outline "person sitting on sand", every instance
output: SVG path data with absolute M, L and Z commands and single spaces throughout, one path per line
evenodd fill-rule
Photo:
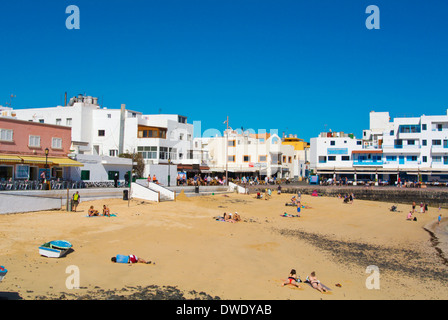
M 151 264 L 151 261 L 147 261 L 143 259 L 136 256 L 137 255 L 130 254 L 132 255 L 118 255 L 114 257 L 111 258 L 111 261 L 115 263 L 130 263 L 128 264 L 138 263 Z
M 316 289 L 322 293 L 327 292 L 327 290 L 323 287 L 318 279 L 317 279 L 315 271 L 314 271 L 312 272 L 311 272 L 310 276 L 308 276 L 306 280 L 310 283 L 312 287 Z
M 288 278 L 285 282 L 282 283 L 282 286 L 288 285 L 292 285 L 298 288 L 302 288 L 301 287 L 299 284 L 301 281 L 297 274 L 295 269 L 292 269 Z
M 412 219 L 412 211 L 410 211 L 407 216 L 407 220 L 411 221 Z
M 110 212 L 109 208 L 105 205 L 103 205 L 103 216 L 107 216 L 110 217 Z
M 224 220 L 228 222 L 234 223 L 236 221 L 232 218 L 232 214 L 230 213 L 226 216 L 228 217 Z
M 235 211 L 233 218 L 235 222 L 241 221 L 241 219 L 240 215 L 236 212 Z
M 93 206 L 94 205 L 90 206 L 89 210 L 88 211 L 88 215 L 91 216 L 98 216 L 99 214 L 98 210 L 95 210 Z

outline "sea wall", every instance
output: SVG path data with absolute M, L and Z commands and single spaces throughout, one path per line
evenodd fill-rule
M 414 201 L 418 206 L 421 202 L 426 203 L 431 207 L 437 207 L 448 208 L 448 190 L 435 188 L 408 188 L 386 187 L 346 187 L 324 186 L 292 186 L 282 185 L 281 193 L 286 193 L 297 194 L 299 190 L 303 194 L 311 195 L 315 189 L 319 196 L 336 197 L 340 194 L 342 196 L 353 193 L 356 199 L 386 202 L 411 205 Z M 264 193 L 265 187 L 255 187 L 255 192 L 259 191 Z M 271 186 L 271 188 L 275 193 L 277 190 L 277 186 Z

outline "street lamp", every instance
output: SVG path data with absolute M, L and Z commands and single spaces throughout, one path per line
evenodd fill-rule
M 45 150 L 46 161 L 45 166 L 45 175 L 46 179 L 48 179 L 47 175 L 48 171 L 48 158 L 49 150 L 47 147 Z
M 170 168 L 171 160 L 169 157 L 168 162 L 168 187 L 170 187 Z

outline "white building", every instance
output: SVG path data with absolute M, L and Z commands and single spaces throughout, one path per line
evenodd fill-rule
M 145 115 L 140 112 L 128 109 L 122 104 L 120 109 L 110 109 L 99 106 L 97 98 L 80 95 L 70 99 L 69 105 L 46 108 L 32 108 L 15 110 L 18 119 L 70 126 L 72 130 L 72 145 L 73 155 L 85 155 L 82 159 L 87 159 L 89 154 L 97 160 L 98 156 L 107 157 L 107 161 L 101 161 L 101 163 L 115 166 L 125 166 L 119 170 L 120 181 L 124 179 L 124 175 L 132 165 L 130 160 L 125 160 L 130 164 L 124 165 L 123 160 L 117 156 L 123 153 L 140 153 L 144 159 L 145 165 L 144 176 L 156 173 L 163 173 L 157 176 L 160 183 L 166 184 L 168 174 L 164 177 L 163 172 L 175 171 L 176 165 L 192 165 L 200 162 L 193 159 L 192 145 L 193 125 L 187 123 L 187 118 L 179 115 Z M 160 166 L 165 166 L 169 164 L 171 168 L 162 171 Z
M 321 133 L 319 137 L 311 138 L 311 167 L 318 174 L 327 178 L 343 179 L 347 178 L 354 181 L 365 180 L 377 181 L 386 180 L 390 183 L 395 183 L 399 178 L 403 181 L 407 180 L 414 181 L 420 180 L 424 181 L 448 181 L 448 109 L 447 115 L 394 118 L 391 122 L 388 112 L 370 112 L 370 128 L 363 131 L 363 139 L 357 139 L 352 135 L 341 133 Z
M 220 176 L 225 176 L 226 170 L 229 178 L 257 176 L 259 178 L 269 177 L 284 178 L 292 178 L 294 170 L 294 147 L 290 145 L 283 145 L 280 137 L 276 134 L 270 135 L 258 135 L 246 133 L 238 133 L 232 130 L 227 130 L 222 136 L 194 139 L 203 147 L 202 159 L 208 159 L 209 171 L 213 173 L 219 173 Z

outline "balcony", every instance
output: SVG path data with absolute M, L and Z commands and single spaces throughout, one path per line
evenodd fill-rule
M 353 166 L 381 166 L 383 165 L 383 161 L 379 160 L 353 160 Z

